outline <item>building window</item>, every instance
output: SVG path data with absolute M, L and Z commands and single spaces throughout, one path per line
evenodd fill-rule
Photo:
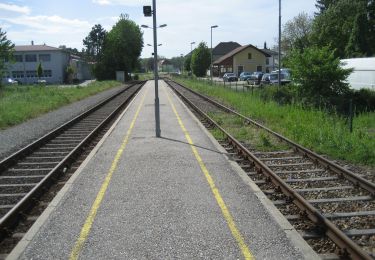
M 35 62 L 37 61 L 37 57 L 36 54 L 26 54 L 25 57 L 25 61 L 28 62 Z
M 48 78 L 46 77 L 52 77 L 52 70 L 44 70 L 43 73 L 42 77 Z
M 26 71 L 26 77 L 29 78 L 36 78 L 37 76 L 37 71 L 35 70 L 31 71 Z
M 17 62 L 23 62 L 23 56 L 21 55 L 14 55 L 14 60 Z
M 257 72 L 262 72 L 262 66 L 257 66 Z
M 39 54 L 39 61 L 47 62 L 51 61 L 51 55 L 49 54 Z
M 248 53 L 248 59 L 251 60 L 252 58 L 252 53 Z
M 12 71 L 12 77 L 16 79 L 19 78 L 23 78 L 24 76 L 24 72 L 22 71 Z
M 6 71 L 3 73 L 3 77 L 4 79 L 12 77 L 10 76 L 11 74 L 7 71 Z
M 269 65 L 270 63 L 269 58 L 266 58 L 266 65 Z

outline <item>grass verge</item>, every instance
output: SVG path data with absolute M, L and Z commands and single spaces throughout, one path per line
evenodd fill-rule
M 121 83 L 116 81 L 105 81 L 101 82 L 94 82 L 85 87 L 66 87 L 66 88 L 55 86 L 26 86 L 7 86 L 0 88 L 0 129 L 4 129 L 23 122 L 31 118 L 34 118 L 44 113 L 58 108 L 62 106 L 85 98 L 108 89 L 121 85 Z
M 235 109 L 242 114 L 246 115 L 290 139 L 300 144 L 321 154 L 325 154 L 334 159 L 340 159 L 359 164 L 375 167 L 375 112 L 359 114 L 354 118 L 353 131 L 354 132 L 350 133 L 345 119 L 337 115 L 329 114 L 324 111 L 316 109 L 306 109 L 299 105 L 280 105 L 272 101 L 265 101 L 260 98 L 260 90 L 254 90 L 254 93 L 248 92 L 237 92 L 233 89 L 210 85 L 206 82 L 183 79 L 176 79 L 181 83 L 197 91 L 206 95 L 211 96 Z M 249 135 L 243 138 L 251 138 Z M 231 125 L 228 121 L 227 125 Z

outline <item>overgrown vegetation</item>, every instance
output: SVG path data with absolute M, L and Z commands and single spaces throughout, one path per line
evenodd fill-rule
M 0 92 L 0 129 L 4 129 L 13 125 L 18 124 L 64 105 L 77 101 L 89 96 L 113 87 L 119 86 L 121 83 L 114 81 L 105 81 L 103 82 L 94 82 L 85 87 L 72 87 L 64 88 L 52 86 L 45 87 L 37 86 L 5 86 Z
M 345 118 L 335 113 L 329 113 L 324 109 L 310 107 L 306 107 L 296 102 L 286 102 L 286 106 L 272 100 L 266 100 L 260 97 L 264 90 L 257 90 L 252 94 L 249 92 L 236 92 L 233 90 L 216 86 L 212 86 L 207 83 L 194 81 L 180 78 L 179 81 L 185 85 L 207 95 L 212 96 L 234 108 L 241 113 L 250 117 L 300 144 L 309 148 L 321 154 L 326 154 L 332 158 L 341 159 L 356 163 L 373 166 L 375 165 L 375 112 L 369 112 L 358 113 L 354 119 L 353 132 L 350 133 L 347 122 Z

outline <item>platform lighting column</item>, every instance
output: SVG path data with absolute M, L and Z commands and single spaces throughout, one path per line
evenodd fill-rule
M 157 54 L 157 46 L 158 48 L 157 41 L 157 35 L 156 14 L 156 0 L 153 0 L 153 31 L 154 45 L 153 43 L 154 49 L 154 71 L 155 91 L 155 119 L 156 137 L 160 137 L 161 135 L 160 122 L 160 108 L 159 104 L 158 85 L 158 76 L 157 59 L 158 55 Z
M 213 72 L 212 73 L 213 66 L 212 47 L 212 30 L 213 28 L 217 28 L 218 26 L 219 25 L 214 25 L 212 26 L 211 27 L 211 51 L 210 55 L 211 53 L 210 57 L 211 56 L 210 71 L 211 85 L 213 82 L 213 74 L 212 76 Z
M 190 43 L 191 47 L 191 55 L 192 53 L 192 45 L 196 43 L 194 42 L 192 42 Z
M 278 88 L 280 88 L 281 84 L 281 0 L 279 0 L 279 31 L 278 48 Z

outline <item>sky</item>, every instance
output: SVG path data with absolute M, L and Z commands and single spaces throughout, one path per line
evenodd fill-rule
M 158 55 L 169 58 L 187 54 L 202 41 L 210 48 L 210 26 L 219 25 L 213 29 L 213 47 L 222 42 L 234 41 L 242 45 L 251 44 L 263 49 L 264 41 L 269 48 L 277 44 L 279 0 L 156 0 L 157 25 L 167 24 L 167 27 L 158 29 L 158 44 L 162 44 L 158 49 Z M 115 25 L 121 13 L 128 14 L 130 19 L 140 26 L 143 24 L 152 27 L 152 17 L 143 17 L 143 5 L 152 5 L 152 0 L 29 0 L 0 0 L 0 28 L 7 33 L 7 38 L 17 45 L 29 45 L 33 40 L 35 44 L 44 44 L 55 47 L 63 45 L 81 50 L 83 46 L 82 40 L 86 37 L 95 24 L 100 24 L 108 31 Z M 302 12 L 312 15 L 316 11 L 315 0 L 282 0 L 282 25 Z M 153 37 L 152 30 L 142 28 L 144 39 L 144 46 L 141 57 L 150 57 L 154 49 L 146 44 L 153 44 Z M 192 46 L 190 42 L 197 42 Z

